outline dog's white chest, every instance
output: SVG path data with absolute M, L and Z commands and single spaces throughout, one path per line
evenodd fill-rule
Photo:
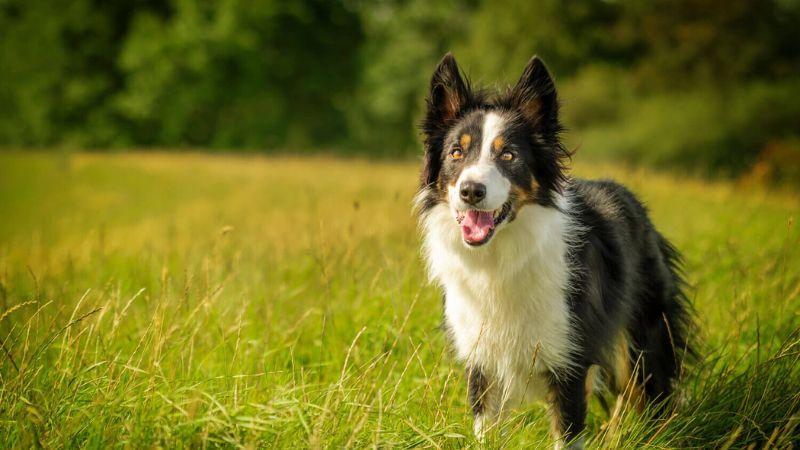
M 445 315 L 459 358 L 469 365 L 476 365 L 500 382 L 508 400 L 524 401 L 541 399 L 547 390 L 543 377 L 548 370 L 561 370 L 568 368 L 573 345 L 570 338 L 570 323 L 561 280 L 537 277 L 533 274 L 525 273 L 517 280 L 495 283 L 481 277 L 467 282 L 450 281 L 445 283 L 446 296 Z
M 549 371 L 562 371 L 570 368 L 571 354 L 575 349 L 570 315 L 566 299 L 570 274 L 566 260 L 567 245 L 563 236 L 565 224 L 559 213 L 535 207 L 527 207 L 521 211 L 514 224 L 498 234 L 488 248 L 468 249 L 452 231 L 451 219 L 444 212 L 439 219 L 432 215 L 427 223 L 426 248 L 432 277 L 442 285 L 445 291 L 445 317 L 458 357 L 468 365 L 477 366 L 502 385 L 505 399 L 511 401 L 540 400 L 547 390 L 544 376 Z

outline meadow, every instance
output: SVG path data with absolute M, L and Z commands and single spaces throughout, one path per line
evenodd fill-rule
M 552 446 L 544 407 L 516 411 L 483 445 L 473 440 L 461 365 L 455 362 L 441 330 L 441 294 L 426 281 L 411 204 L 417 181 L 416 161 L 378 162 L 328 157 L 217 156 L 191 153 L 0 153 L 0 448 L 61 447 L 155 447 L 340 448 L 344 447 L 535 448 Z M 701 356 L 685 368 L 674 411 L 657 420 L 635 410 L 625 410 L 617 427 L 604 426 L 608 418 L 595 400 L 591 406 L 588 448 L 788 448 L 800 444 L 800 236 L 797 223 L 800 207 L 797 193 L 602 163 L 582 162 L 578 155 L 574 173 L 587 177 L 610 177 L 627 184 L 649 205 L 655 225 L 684 253 L 689 296 L 696 309 L 698 329 L 694 340 Z

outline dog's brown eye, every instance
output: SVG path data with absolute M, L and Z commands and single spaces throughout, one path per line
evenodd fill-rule
M 514 159 L 514 157 L 513 153 L 506 151 L 500 154 L 500 158 L 504 161 L 510 161 Z
M 451 158 L 455 160 L 458 160 L 462 158 L 463 157 L 463 153 L 461 149 L 457 148 L 454 148 L 450 153 Z

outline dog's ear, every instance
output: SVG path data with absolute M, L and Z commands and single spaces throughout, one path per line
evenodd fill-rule
M 515 106 L 521 113 L 524 119 L 535 128 L 546 132 L 551 130 L 555 131 L 558 126 L 558 103 L 555 85 L 551 76 L 542 60 L 535 55 L 528 62 L 519 80 L 513 89 L 511 97 Z
M 532 169 L 541 186 L 542 197 L 540 201 L 546 205 L 554 204 L 551 193 L 560 191 L 566 178 L 566 173 L 571 154 L 564 147 L 559 138 L 562 128 L 559 121 L 558 112 L 559 106 L 554 82 L 543 61 L 534 55 L 527 64 L 520 79 L 511 91 L 510 96 L 509 106 L 519 111 L 524 121 L 528 123 L 536 139 L 538 146 L 537 156 L 532 165 Z
M 421 127 L 425 137 L 425 161 L 421 181 L 423 187 L 433 184 L 437 180 L 441 164 L 441 146 L 450 124 L 458 117 L 463 108 L 467 106 L 471 100 L 471 94 L 468 84 L 462 77 L 454 57 L 448 52 L 439 63 L 433 74 L 427 99 L 427 111 Z
M 457 117 L 462 107 L 467 104 L 469 97 L 469 90 L 461 75 L 455 59 L 449 51 L 442 59 L 435 70 L 431 80 L 429 95 L 427 100 L 428 112 L 428 119 L 445 123 Z

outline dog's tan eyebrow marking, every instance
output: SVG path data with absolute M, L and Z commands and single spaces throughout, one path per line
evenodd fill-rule
M 468 148 L 471 142 L 472 138 L 470 134 L 466 133 L 462 134 L 459 141 L 462 148 L 463 149 L 464 149 Z
M 493 146 L 494 150 L 499 151 L 503 148 L 504 142 L 504 138 L 501 136 L 497 136 L 493 141 Z

